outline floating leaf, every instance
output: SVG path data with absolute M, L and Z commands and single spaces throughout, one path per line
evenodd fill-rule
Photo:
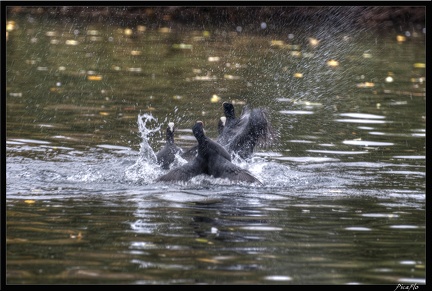
M 74 45 L 74 46 L 79 44 L 79 42 L 75 40 L 66 40 L 65 44 L 68 45 Z
M 375 86 L 375 84 L 371 82 L 363 82 L 365 83 L 360 83 L 356 85 L 359 88 L 371 88 Z
M 89 76 L 86 78 L 90 81 L 98 81 L 102 80 L 102 76 L 100 75 L 93 75 Z
M 224 77 L 224 79 L 235 80 L 240 79 L 240 76 L 237 76 L 225 74 Z
M 179 44 L 173 44 L 173 46 L 172 47 L 176 49 L 191 49 L 194 47 L 190 44 L 187 44 L 181 43 Z
M 426 68 L 426 64 L 424 63 L 414 63 L 414 68 Z
M 161 27 L 163 28 L 159 28 L 158 32 L 163 33 L 170 33 L 171 31 L 171 29 L 167 27 Z
M 397 42 L 402 43 L 400 42 L 405 42 L 406 41 L 406 37 L 402 35 L 398 35 L 396 36 Z
M 132 50 L 131 53 L 131 55 L 135 55 L 135 56 L 143 54 L 141 53 L 143 52 L 136 50 Z
M 270 46 L 274 46 L 283 47 L 285 45 L 284 41 L 280 40 L 271 40 L 270 45 Z
M 332 59 L 328 61 L 327 60 L 327 65 L 331 67 L 335 67 L 339 66 L 339 62 L 333 59 Z
M 211 100 L 210 98 L 211 103 L 216 103 L 220 102 L 221 98 L 215 94 L 211 97 Z
M 318 45 L 320 41 L 317 39 L 313 38 L 309 38 L 309 44 L 314 47 Z
M 211 62 L 218 62 L 220 59 L 220 57 L 208 57 L 208 61 Z
M 197 258 L 197 260 L 202 262 L 209 263 L 219 264 L 220 262 L 216 260 L 212 259 L 204 258 Z
M 15 21 L 7 21 L 6 28 L 7 31 L 9 32 L 14 30 L 16 26 L 16 25 Z

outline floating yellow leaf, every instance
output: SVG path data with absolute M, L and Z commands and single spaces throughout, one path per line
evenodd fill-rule
M 141 72 L 142 70 L 142 68 L 140 67 L 136 67 L 138 68 L 128 68 L 127 70 L 131 72 Z
M 397 42 L 405 42 L 406 41 L 406 37 L 402 35 L 398 35 L 396 36 Z
M 332 59 L 328 61 L 327 60 L 327 65 L 331 67 L 335 67 L 339 66 L 339 62 L 333 59 Z
M 202 243 L 207 243 L 210 242 L 206 239 L 201 238 L 197 238 L 196 241 Z
M 295 72 L 294 77 L 298 78 L 302 78 L 303 76 L 303 74 L 301 73 L 296 73 Z
M 171 31 L 171 29 L 167 27 L 161 27 L 163 28 L 159 28 L 158 32 L 163 33 L 170 33 Z
M 13 31 L 14 30 L 16 25 L 15 21 L 8 21 L 6 27 L 6 29 L 9 33 L 9 31 Z
M 414 68 L 426 68 L 426 64 L 424 63 L 414 63 Z
M 374 83 L 370 82 L 363 82 L 365 83 L 361 83 L 357 84 L 357 87 L 360 88 L 370 88 L 374 87 Z
M 313 38 L 309 38 L 309 44 L 314 47 L 318 45 L 320 41 L 317 39 Z
M 210 98 L 211 103 L 216 103 L 220 102 L 221 98 L 215 94 L 211 97 L 211 100 Z
M 100 115 L 104 116 L 108 116 L 110 114 L 107 112 L 99 112 Z
M 280 40 L 271 40 L 270 45 L 273 46 L 277 46 L 281 47 L 284 46 L 284 41 Z
M 212 76 L 206 75 L 208 76 L 198 76 L 192 77 L 192 80 L 196 80 L 207 81 L 216 80 L 217 78 L 216 76 Z
M 221 262 L 218 261 L 213 259 L 203 258 L 197 258 L 197 260 L 203 262 L 208 263 L 212 263 L 217 264 Z
M 35 202 L 35 200 L 24 200 L 25 203 L 30 204 L 34 204 Z
M 224 77 L 224 79 L 235 80 L 241 79 L 240 78 L 240 76 L 237 76 L 225 74 Z
M 99 35 L 100 34 L 98 30 L 90 29 L 92 30 L 88 30 L 87 33 L 87 35 L 94 35 L 92 36 Z
M 178 44 L 173 44 L 172 47 L 176 49 L 191 49 L 194 47 L 190 44 L 187 44 L 182 43 Z
M 124 29 L 123 33 L 128 36 L 132 35 L 133 33 L 132 29 L 128 28 Z
M 218 57 L 208 57 L 208 61 L 211 62 L 217 62 L 221 59 Z
M 77 235 L 71 234 L 70 233 L 70 238 L 75 239 L 81 239 L 83 237 L 81 232 L 80 231 Z
M 68 45 L 77 45 L 80 43 L 78 41 L 74 40 L 66 40 L 65 44 Z
M 98 81 L 102 80 L 102 76 L 100 75 L 90 75 L 92 76 L 88 76 L 87 79 L 91 81 Z

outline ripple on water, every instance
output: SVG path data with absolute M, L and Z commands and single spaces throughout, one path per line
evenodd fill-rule
M 278 112 L 282 114 L 301 115 L 307 115 L 314 114 L 314 111 L 300 110 L 282 110 Z
M 291 281 L 292 279 L 292 277 L 288 276 L 276 275 L 272 275 L 270 276 L 266 276 L 263 278 L 264 280 L 275 281 Z
M 364 146 L 368 147 L 369 146 L 390 146 L 394 145 L 394 143 L 388 142 L 366 141 L 368 140 L 345 140 L 344 139 L 343 144 L 353 145 Z
M 286 161 L 290 161 L 302 163 L 318 163 L 335 161 L 339 161 L 340 160 L 335 158 L 321 157 L 277 157 L 276 160 Z
M 425 156 L 423 155 L 396 155 L 398 156 L 393 156 L 393 158 L 402 159 L 425 159 Z
M 131 148 L 129 147 L 120 146 L 116 145 L 102 144 L 101 145 L 97 145 L 97 147 L 113 150 L 131 150 Z
M 323 150 L 305 150 L 308 152 L 322 153 L 327 154 L 347 155 L 352 155 L 363 154 L 370 153 L 367 151 L 341 151 Z
M 363 119 L 335 119 L 335 121 L 340 122 L 351 123 L 355 123 L 372 124 L 379 124 L 392 123 L 391 121 L 381 120 Z
M 412 225 L 393 225 L 389 226 L 390 228 L 397 229 L 418 229 L 419 227 L 420 226 Z
M 338 115 L 343 116 L 345 116 L 354 118 L 369 119 L 385 119 L 385 116 L 372 114 L 360 113 L 341 113 Z
M 371 228 L 363 227 L 354 226 L 352 227 L 346 227 L 345 230 L 356 231 L 369 231 L 373 230 Z
M 15 141 L 25 143 L 44 144 L 50 144 L 51 142 L 41 140 L 29 139 L 12 139 L 10 140 Z

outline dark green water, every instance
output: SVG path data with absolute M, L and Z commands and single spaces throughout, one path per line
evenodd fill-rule
M 79 23 L 35 16 L 11 19 L 6 46 L 6 122 L 6 284 L 390 284 L 425 284 L 426 270 L 425 166 L 426 106 L 425 32 L 419 27 L 406 31 L 381 34 L 365 29 L 339 30 L 322 23 L 308 28 L 286 29 L 286 34 L 258 33 L 221 29 L 192 30 L 187 27 L 140 26 L 124 27 L 117 23 Z M 279 139 L 272 147 L 258 150 L 251 162 L 236 161 L 263 182 L 263 186 L 234 185 L 207 177 L 198 177 L 185 184 L 168 185 L 155 183 L 155 179 L 164 172 L 151 161 L 145 151 L 155 152 L 163 145 L 164 129 L 169 120 L 177 123 L 176 142 L 186 148 L 195 143 L 190 129 L 196 120 L 204 120 L 208 136 L 215 138 L 223 101 L 234 101 L 238 113 L 244 104 L 267 108 Z M 156 120 L 144 125 L 156 132 L 143 137 L 137 122 L 139 114 L 151 114 Z

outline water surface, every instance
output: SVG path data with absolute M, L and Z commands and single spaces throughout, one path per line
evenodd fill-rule
M 259 33 L 250 34 L 239 30 L 171 28 L 140 25 L 125 27 L 119 24 L 60 22 L 46 17 L 14 18 L 14 26 L 8 33 L 6 67 L 6 284 L 391 284 L 425 284 L 426 107 L 425 32 L 415 26 L 407 37 L 405 31 L 392 31 L 384 35 L 371 31 L 336 30 L 324 25 L 321 29 L 298 29 L 285 34 Z M 251 161 L 233 160 L 263 182 L 262 186 L 236 184 L 199 175 L 187 183 L 173 184 L 154 183 L 155 179 L 164 173 L 154 162 L 154 154 L 163 144 L 166 125 L 171 120 L 177 125 L 176 142 L 185 149 L 196 142 L 190 130 L 196 120 L 204 120 L 208 137 L 216 138 L 222 101 L 232 101 L 239 114 L 244 104 L 268 108 L 278 138 L 271 147 L 258 149 Z M 179 158 L 173 168 L 185 162 Z

